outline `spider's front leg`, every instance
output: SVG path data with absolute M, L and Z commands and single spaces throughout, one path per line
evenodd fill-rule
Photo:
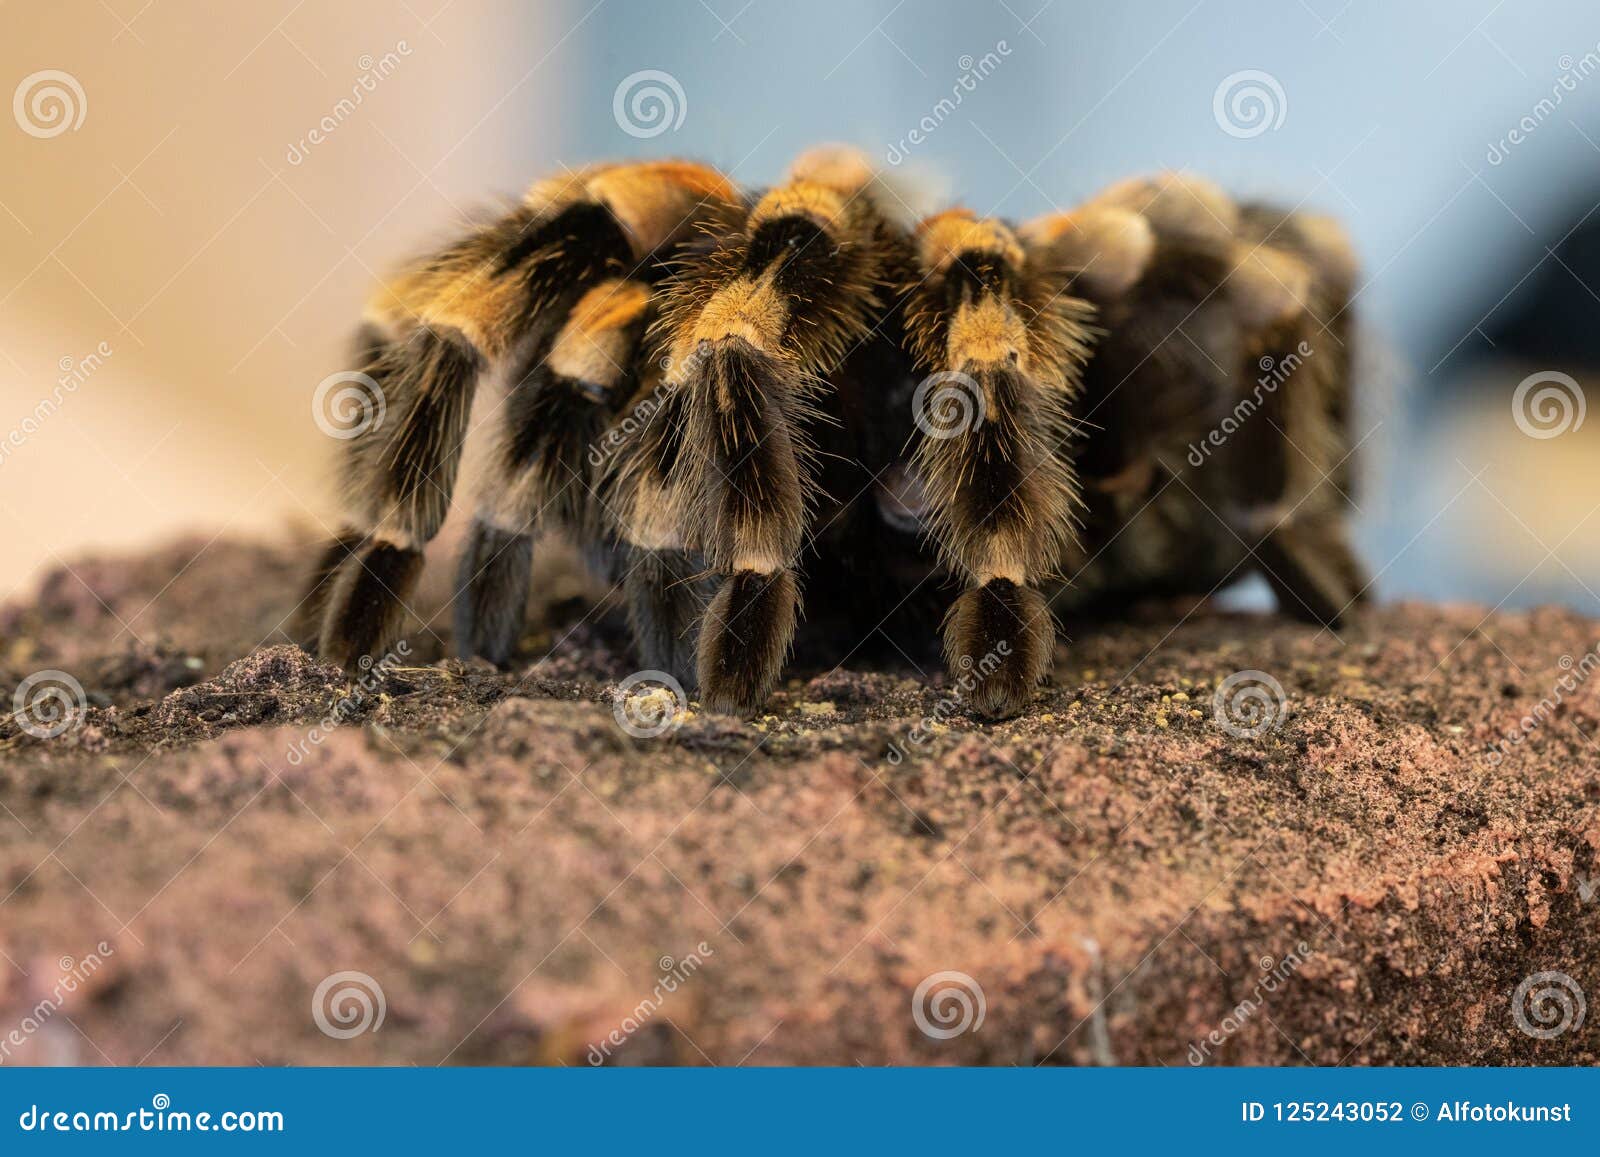
M 350 441 L 344 472 L 350 526 L 325 549 L 316 565 L 302 612 L 314 631 L 319 654 L 346 669 L 380 655 L 399 633 L 409 600 L 423 569 L 423 547 L 435 536 L 448 510 L 473 391 L 484 364 L 480 343 L 455 325 L 441 321 L 413 326 L 387 318 L 382 341 L 371 342 L 370 356 L 351 388 L 359 391 L 369 414 L 382 415 Z
M 712 594 L 704 560 L 687 546 L 685 503 L 673 487 L 672 476 L 682 448 L 687 408 L 682 383 L 667 380 L 668 358 L 659 348 L 649 348 L 640 361 L 639 389 L 613 423 L 602 443 L 603 464 L 596 487 L 600 499 L 615 518 L 617 534 L 625 548 L 623 587 L 630 625 L 644 667 L 670 673 L 686 689 L 696 687 L 698 634 L 705 607 Z
M 707 452 L 709 470 L 705 470 L 703 546 L 720 580 L 702 621 L 697 654 L 697 671 L 703 699 L 713 709 L 746 714 L 758 708 L 773 688 L 794 635 L 800 594 L 794 567 L 805 529 L 804 490 L 809 481 L 801 457 L 809 449 L 803 433 L 805 384 L 794 367 L 738 336 L 724 335 L 712 340 L 696 391 L 703 395 L 691 421 L 704 424 L 694 435 Z
M 522 635 L 535 535 L 543 525 L 565 525 L 587 544 L 602 535 L 592 483 L 592 458 L 633 376 L 635 352 L 645 324 L 652 291 L 642 280 L 609 277 L 585 292 L 558 329 L 534 342 L 510 370 L 504 404 L 476 489 L 476 512 L 459 564 L 454 608 L 458 651 L 503 665 L 511 658 Z
M 319 651 L 344 666 L 384 649 L 399 631 L 406 601 L 421 571 L 423 546 L 435 536 L 449 508 L 471 405 L 480 379 L 507 370 L 511 390 L 502 401 L 509 417 L 491 459 L 461 573 L 457 609 L 460 650 L 503 661 L 518 641 L 531 557 L 531 536 L 545 507 L 556 505 L 584 439 L 604 425 L 590 411 L 610 400 L 605 389 L 627 373 L 650 290 L 632 279 L 695 229 L 708 205 L 732 203 L 733 188 L 721 175 L 696 164 L 660 163 L 595 167 L 537 183 L 519 206 L 404 271 L 375 297 L 366 372 L 388 416 L 351 441 L 345 476 L 354 529 L 329 548 L 314 577 L 310 602 L 318 606 Z
M 666 161 L 610 166 L 588 175 L 583 188 L 587 236 L 571 239 L 566 247 L 605 252 L 617 246 L 624 255 L 602 278 L 571 286 L 570 308 L 538 327 L 510 366 L 503 418 L 479 487 L 478 509 L 458 577 L 456 609 L 459 650 L 505 663 L 521 637 L 533 541 L 543 526 L 567 527 L 591 555 L 622 556 L 627 585 L 636 585 L 633 562 L 616 546 L 620 522 L 605 495 L 616 426 L 629 416 L 623 406 L 654 371 L 645 359 L 643 335 L 655 308 L 656 285 L 703 230 L 726 228 L 735 210 L 736 190 L 722 174 L 694 163 Z M 544 251 L 543 260 L 559 262 L 562 249 Z
M 1070 429 L 1069 406 L 1086 348 L 1090 310 L 1085 303 L 1065 293 L 1053 270 L 1032 268 L 1017 237 L 1004 224 L 956 210 L 926 220 L 919 230 L 920 281 L 909 296 L 908 331 L 918 364 L 929 374 L 917 391 L 914 461 L 927 498 L 927 525 L 948 566 L 968 584 L 946 615 L 943 646 L 952 681 L 977 713 L 994 717 L 1013 716 L 1025 707 L 1050 665 L 1055 633 L 1041 585 L 1054 574 L 1073 533 L 1076 481 L 1062 450 Z
M 800 602 L 795 564 L 806 532 L 811 444 L 807 429 L 817 416 L 807 397 L 853 344 L 863 339 L 879 316 L 892 229 L 881 207 L 871 166 L 855 152 L 824 148 L 797 160 L 788 181 L 756 201 L 741 230 L 709 256 L 687 268 L 669 298 L 666 329 L 672 350 L 669 383 L 685 392 L 684 442 L 669 488 L 687 516 L 690 545 L 705 556 L 720 582 L 701 623 L 697 662 L 702 700 L 713 709 L 746 715 L 759 707 L 772 691 L 793 638 Z

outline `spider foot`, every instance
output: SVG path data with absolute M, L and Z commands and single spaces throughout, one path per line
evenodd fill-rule
M 952 682 L 975 713 L 988 718 L 1007 718 L 1019 714 L 1032 699 L 1038 684 L 1049 670 L 1054 638 L 1053 626 L 1043 595 L 1031 587 L 1019 585 L 1007 579 L 997 578 L 963 592 L 952 606 L 945 624 L 945 652 Z
M 708 709 L 735 715 L 752 715 L 766 700 L 776 682 L 795 630 L 799 591 L 792 571 L 785 569 L 769 574 L 742 570 L 729 576 L 715 595 L 703 621 L 698 650 L 698 667 L 702 701 Z

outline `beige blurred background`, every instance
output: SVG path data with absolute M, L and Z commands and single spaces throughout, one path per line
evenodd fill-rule
M 11 107 L 0 123 L 0 384 L 0 598 L 10 597 L 40 569 L 92 546 L 122 547 L 178 530 L 258 530 L 329 517 L 328 466 L 336 446 L 311 423 L 310 399 L 318 381 L 335 369 L 373 273 L 450 227 L 460 214 L 494 194 L 515 193 L 530 175 L 530 158 L 547 165 L 563 152 L 559 115 L 567 58 L 545 50 L 567 30 L 561 6 L 425 0 L 220 5 L 199 0 L 73 0 L 0 6 L 0 80 L 6 96 L 41 69 L 68 71 L 83 91 L 80 127 L 47 137 L 22 131 Z M 23 114 L 37 131 L 52 132 L 62 108 L 41 96 L 40 113 L 25 99 Z M 329 115 L 336 127 L 307 148 L 308 132 Z

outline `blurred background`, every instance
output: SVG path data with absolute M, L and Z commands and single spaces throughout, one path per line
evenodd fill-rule
M 1584 422 L 1600 349 L 1600 14 L 1591 1 L 1156 0 L 1120 6 L 1052 0 L 674 0 L 574 0 L 533 5 L 485 0 L 265 0 L 227 7 L 195 0 L 64 0 L 0 6 L 0 90 L 12 94 L 11 117 L 0 122 L 0 590 L 12 598 L 40 571 L 89 548 L 126 547 L 181 530 L 256 534 L 333 518 L 328 466 L 337 447 L 312 421 L 312 391 L 335 369 L 369 282 L 396 259 L 446 233 L 466 212 L 560 164 L 627 155 L 687 154 L 717 163 L 751 184 L 775 179 L 795 151 L 823 139 L 853 141 L 947 198 L 1016 218 L 1075 201 L 1118 177 L 1159 168 L 1192 167 L 1238 191 L 1336 214 L 1350 225 L 1366 268 L 1356 308 L 1363 330 L 1361 537 L 1385 597 L 1469 598 L 1511 606 L 1558 600 L 1600 614 L 1600 416 Z

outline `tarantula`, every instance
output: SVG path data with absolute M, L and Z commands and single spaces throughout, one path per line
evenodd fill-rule
M 748 714 L 765 702 L 795 642 L 805 575 L 809 634 L 848 645 L 943 614 L 943 653 L 953 673 L 980 667 L 966 697 L 981 715 L 1020 712 L 1048 672 L 1056 638 L 1051 609 L 1150 591 L 1200 589 L 1258 563 L 1288 611 L 1333 624 L 1365 586 L 1344 534 L 1349 251 L 1331 223 L 1234 203 L 1197 178 L 1170 176 L 1118 185 L 1077 210 L 1018 227 L 953 208 L 919 220 L 862 154 L 830 146 L 803 155 L 777 187 L 747 194 L 714 169 L 680 160 L 597 166 L 535 185 L 520 204 L 403 271 L 373 297 L 357 359 L 388 405 L 387 419 L 351 441 L 345 465 L 349 526 L 321 555 L 304 606 L 320 654 L 345 666 L 382 652 L 397 635 L 424 556 L 449 507 L 476 391 L 488 432 L 454 598 L 459 651 L 505 664 L 521 638 L 535 537 L 553 527 L 574 535 L 597 574 L 622 588 L 642 662 L 676 676 L 713 709 Z M 1196 462 L 1180 453 L 1249 397 L 1258 359 L 1294 353 L 1295 371 L 1258 405 L 1268 412 Z

